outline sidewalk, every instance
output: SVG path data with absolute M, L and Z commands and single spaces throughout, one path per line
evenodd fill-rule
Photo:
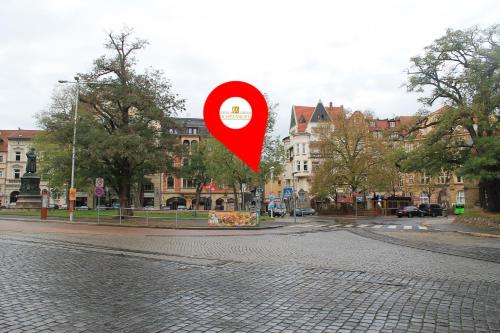
M 422 224 L 428 227 L 432 230 L 440 231 L 453 232 L 475 236 L 496 238 L 500 239 L 500 230 L 492 227 L 483 227 L 467 225 L 458 223 L 454 223 L 454 216 L 450 216 L 446 219 L 439 219 L 428 221 Z

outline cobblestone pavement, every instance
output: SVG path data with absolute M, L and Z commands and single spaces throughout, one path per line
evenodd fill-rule
M 352 331 L 417 332 L 481 332 L 500 331 L 500 269 L 495 252 L 491 257 L 477 258 L 437 253 L 453 246 L 455 250 L 498 249 L 496 241 L 470 237 L 463 248 L 459 247 L 460 240 L 449 239 L 439 248 L 420 249 L 403 242 L 425 243 L 425 239 L 407 239 L 408 235 L 420 238 L 431 233 L 417 232 L 393 232 L 402 243 L 398 244 L 387 239 L 374 239 L 380 236 L 389 237 L 390 233 L 369 232 L 362 228 L 334 230 L 318 228 L 323 231 L 285 235 L 281 234 L 223 237 L 174 237 L 152 236 L 0 232 L 0 332 L 37 332 L 41 331 L 80 332 L 348 332 Z

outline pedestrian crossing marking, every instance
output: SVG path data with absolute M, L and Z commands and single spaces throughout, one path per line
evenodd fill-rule
M 417 227 L 421 230 L 428 230 L 428 228 L 424 226 L 419 226 Z
M 368 227 L 370 225 L 366 224 L 362 224 L 362 225 L 357 226 L 360 228 Z
M 409 230 L 413 228 L 412 226 L 404 226 L 405 231 L 406 230 Z
M 397 227 L 397 225 L 390 225 L 386 228 L 392 229 L 396 229 Z
M 376 225 L 371 228 L 377 228 L 375 229 L 381 228 L 384 226 L 382 225 Z
M 395 230 L 399 229 L 408 230 L 415 230 L 413 229 L 422 230 L 428 230 L 428 227 L 422 226 L 417 226 L 405 225 L 385 225 L 379 224 L 375 225 L 367 224 L 358 224 L 360 225 L 348 224 L 344 225 L 334 224 L 330 225 L 326 224 L 306 224 L 304 225 L 292 225 L 289 227 L 294 228 L 332 228 L 330 229 L 339 228 L 363 228 L 382 229 L 382 228 L 386 229 Z
M 349 228 L 353 227 L 353 224 L 347 224 L 349 225 L 345 225 L 344 227 Z

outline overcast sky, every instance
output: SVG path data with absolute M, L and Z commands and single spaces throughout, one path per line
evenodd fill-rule
M 500 21 L 500 8 L 497 1 L 261 1 L 123 1 L 22 1 L 2 1 L 0 17 L 0 129 L 36 129 L 34 115 L 48 106 L 52 92 L 58 79 L 72 79 L 75 73 L 88 71 L 94 59 L 104 53 L 103 43 L 109 30 L 120 31 L 123 26 L 133 27 L 136 35 L 149 40 L 150 44 L 138 57 L 140 68 L 150 66 L 163 70 L 173 84 L 174 91 L 187 100 L 185 115 L 201 117 L 204 100 L 214 87 L 230 79 L 247 81 L 279 103 L 278 133 L 283 136 L 288 132 L 291 105 L 315 105 L 320 100 L 353 109 L 372 110 L 379 117 L 414 114 L 418 109 L 417 96 L 406 92 L 401 86 L 405 80 L 404 70 L 409 66 L 409 58 L 422 52 L 423 47 L 442 36 L 447 28 L 462 29 L 478 24 L 483 27 Z

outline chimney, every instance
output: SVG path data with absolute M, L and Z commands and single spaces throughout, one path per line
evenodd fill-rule
M 330 100 L 329 105 L 330 106 L 328 107 L 333 108 L 333 104 Z

